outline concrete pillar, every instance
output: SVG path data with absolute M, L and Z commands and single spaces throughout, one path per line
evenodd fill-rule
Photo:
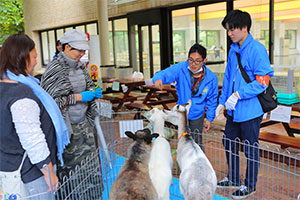
M 97 0 L 97 16 L 99 36 L 100 48 L 101 61 L 101 65 L 109 65 L 110 63 L 110 58 L 109 39 L 108 19 L 108 13 L 107 0 Z

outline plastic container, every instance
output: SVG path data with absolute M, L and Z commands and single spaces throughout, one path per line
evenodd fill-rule
M 130 66 L 117 66 L 116 69 L 116 78 L 120 80 L 125 79 L 131 79 L 133 71 L 133 68 Z
M 274 70 L 274 75 L 271 79 L 273 87 L 275 88 L 278 93 L 278 94 L 285 93 L 283 94 L 288 94 L 299 93 L 300 88 L 299 84 L 300 80 L 300 67 L 298 66 L 293 66 L 277 65 L 273 65 L 272 67 Z
M 277 96 L 278 103 L 282 104 L 289 105 L 293 104 L 298 103 L 300 102 L 299 94 L 295 92 L 295 93 L 290 94 L 282 93 L 278 93 Z
M 101 76 L 103 78 L 116 78 L 116 66 L 114 65 L 102 65 L 100 66 Z

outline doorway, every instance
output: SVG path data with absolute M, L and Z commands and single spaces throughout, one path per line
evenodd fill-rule
M 136 39 L 137 45 L 134 46 L 139 48 L 134 51 L 138 52 L 136 61 L 137 69 L 145 75 L 143 76 L 147 79 L 153 77 L 154 73 L 160 70 L 161 66 L 160 65 L 160 35 L 159 26 L 158 24 L 156 25 L 138 25 L 137 32 L 137 41 Z
M 143 73 L 145 79 L 153 78 L 154 73 L 169 66 L 170 62 L 170 56 L 168 55 L 170 52 L 169 48 L 170 44 L 168 40 L 163 38 L 168 38 L 168 34 L 169 28 L 166 24 L 168 17 L 161 17 L 167 14 L 165 9 L 154 9 L 152 10 L 128 14 L 129 43 L 130 55 L 130 63 L 133 68 L 133 71 L 138 71 Z

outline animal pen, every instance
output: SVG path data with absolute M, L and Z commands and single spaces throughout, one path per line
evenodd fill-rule
M 124 133 L 127 129 L 133 131 L 147 127 L 151 128 L 149 121 L 143 116 L 144 112 L 140 111 L 117 112 L 108 117 L 101 117 L 100 120 L 101 127 L 106 139 L 107 148 L 101 147 L 77 167 L 74 172 L 70 172 L 69 177 L 65 177 L 62 181 L 58 190 L 53 197 L 53 199 L 108 199 L 111 186 L 114 181 L 117 177 L 120 169 L 127 156 L 127 150 L 132 141 L 124 136 Z M 246 199 L 291 199 L 295 200 L 300 198 L 300 154 L 293 155 L 287 151 L 283 151 L 278 148 L 260 144 L 261 145 L 252 147 L 258 149 L 260 153 L 258 182 L 257 180 L 256 193 Z M 224 147 L 222 141 L 223 134 L 211 131 L 208 133 L 203 133 L 203 141 L 206 155 L 210 161 L 216 173 L 218 181 L 227 176 L 227 167 Z M 170 188 L 170 199 L 184 199 L 179 188 L 179 177 L 180 171 L 177 166 L 176 161 L 176 153 L 177 139 L 175 126 L 167 124 L 165 130 L 176 135 L 169 140 L 172 149 L 172 153 L 174 162 L 173 167 L 173 183 Z M 247 161 L 242 149 L 250 147 L 242 141 L 236 141 L 236 145 L 240 145 L 240 162 L 241 180 L 245 175 Z M 213 198 L 217 200 L 222 199 L 231 199 L 233 189 L 217 189 Z

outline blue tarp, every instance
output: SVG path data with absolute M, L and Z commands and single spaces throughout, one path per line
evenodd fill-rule
M 103 184 L 105 188 L 104 187 L 103 195 L 103 199 L 106 200 L 108 199 L 110 189 L 112 184 L 117 177 L 119 171 L 125 160 L 125 158 L 112 153 L 111 154 L 111 158 L 112 158 L 111 162 L 113 167 L 111 170 L 109 166 L 107 162 L 108 161 L 102 160 L 105 159 L 102 151 L 99 152 L 101 152 L 100 154 L 102 162 Z M 170 199 L 173 200 L 180 200 L 184 199 L 183 195 L 180 192 L 179 186 L 179 182 L 178 178 L 173 177 L 173 183 L 170 188 Z M 213 200 L 226 200 L 228 199 L 217 194 L 215 194 Z

